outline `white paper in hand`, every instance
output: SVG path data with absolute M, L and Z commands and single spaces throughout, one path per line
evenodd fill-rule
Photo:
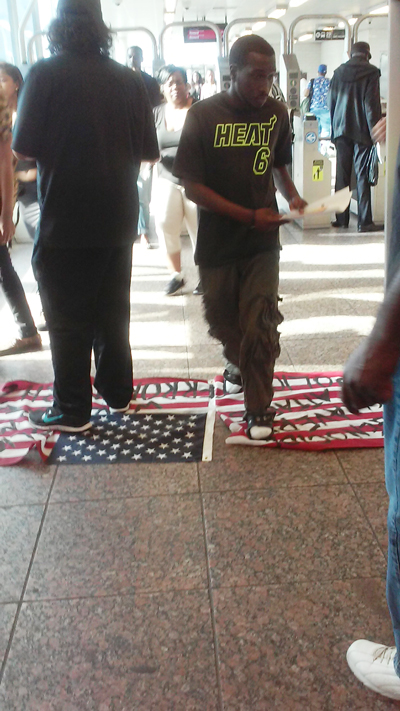
M 303 213 L 297 210 L 290 211 L 281 216 L 283 220 L 291 221 L 297 219 L 301 219 L 303 215 L 316 214 L 326 212 L 334 212 L 341 213 L 348 207 L 351 197 L 351 190 L 347 187 L 331 195 L 327 196 L 312 203 L 306 206 Z

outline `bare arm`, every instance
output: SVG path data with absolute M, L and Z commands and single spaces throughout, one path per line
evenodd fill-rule
M 276 188 L 288 202 L 291 209 L 297 209 L 302 210 L 307 204 L 300 196 L 288 172 L 286 167 L 276 167 L 272 170 Z
M 2 208 L 0 218 L 0 245 L 8 244 L 14 235 L 15 229 L 12 219 L 14 202 L 14 175 L 12 154 L 11 147 L 11 136 L 3 142 L 0 138 L 0 183 L 1 205 Z
M 356 413 L 361 408 L 370 406 L 376 403 L 383 403 L 390 399 L 393 393 L 392 378 L 395 372 L 400 355 L 400 268 L 392 281 L 381 306 L 373 329 L 370 334 L 349 358 L 345 366 L 343 388 L 342 392 L 343 402 L 350 411 Z
M 267 231 L 276 229 L 283 221 L 277 212 L 268 208 L 262 208 L 254 210 L 241 206 L 226 199 L 211 189 L 201 183 L 184 180 L 185 191 L 188 198 L 205 209 L 210 211 L 230 218 L 259 230 Z

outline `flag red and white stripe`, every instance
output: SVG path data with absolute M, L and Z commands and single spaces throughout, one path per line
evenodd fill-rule
M 277 447 L 310 450 L 320 450 L 342 448 L 383 447 L 383 422 L 382 407 L 378 405 L 364 410 L 355 416 L 345 408 L 341 398 L 342 372 L 322 373 L 276 372 L 274 376 L 274 396 L 271 405 L 276 411 L 273 439 L 263 442 L 249 439 L 246 434 L 245 411 L 243 393 L 232 395 L 224 393 L 223 376 L 217 376 L 214 382 L 217 412 L 231 432 L 226 441 L 227 444 L 243 444 L 253 446 Z

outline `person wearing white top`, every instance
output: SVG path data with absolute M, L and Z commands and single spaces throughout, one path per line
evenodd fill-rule
M 201 88 L 201 99 L 206 99 L 218 93 L 217 85 L 215 79 L 215 74 L 213 70 L 209 69 L 206 74 L 205 78 L 205 82 Z

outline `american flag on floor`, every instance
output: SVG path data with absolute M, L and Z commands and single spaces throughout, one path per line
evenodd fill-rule
M 21 381 L 10 382 L 4 385 L 0 397 L 0 467 L 20 462 L 29 451 L 36 447 L 39 451 L 43 460 L 53 463 L 85 463 L 92 464 L 118 462 L 180 462 L 210 460 L 212 456 L 213 412 L 209 407 L 210 399 L 210 386 L 207 381 L 172 378 L 155 378 L 134 380 L 134 394 L 128 413 L 111 413 L 100 396 L 94 393 L 92 415 L 93 429 L 84 433 L 73 434 L 42 431 L 31 427 L 28 420 L 29 410 L 48 408 L 53 402 L 52 385 Z
M 108 414 L 92 416 L 93 427 L 85 432 L 79 434 L 61 433 L 51 453 L 48 462 L 53 463 L 75 464 L 79 462 L 86 464 L 99 464 L 145 462 L 196 462 L 202 460 L 203 443 L 206 415 L 148 414 L 150 415 Z
M 246 435 L 246 424 L 243 420 L 244 408 L 243 394 L 229 395 L 224 392 L 223 376 L 217 376 L 214 382 L 217 412 L 231 432 L 226 441 L 227 444 L 237 444 L 310 450 L 321 450 L 342 448 L 383 447 L 383 422 L 382 409 L 379 405 L 364 410 L 358 415 L 351 414 L 342 403 L 341 396 L 342 373 L 294 373 L 276 372 L 274 376 L 274 397 L 271 405 L 276 411 L 274 426 L 273 439 L 265 442 L 252 441 Z

